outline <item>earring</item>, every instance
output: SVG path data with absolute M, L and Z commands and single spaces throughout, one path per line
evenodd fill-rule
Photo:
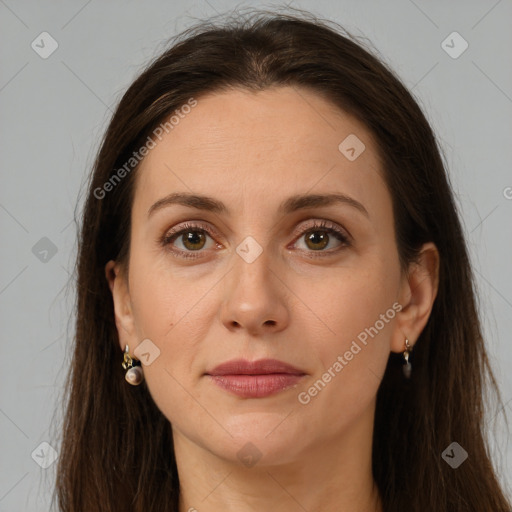
M 126 370 L 125 378 L 128 383 L 132 385 L 140 385 L 144 377 L 143 372 L 140 361 L 131 358 L 129 354 L 129 347 L 130 346 L 126 345 L 124 354 L 124 358 L 122 366 Z
M 409 341 L 406 337 L 405 342 L 405 350 L 403 353 L 403 355 L 405 362 L 403 366 L 403 371 L 404 375 L 408 380 L 411 376 L 412 368 L 410 361 L 409 363 L 409 356 L 413 348 L 409 345 Z

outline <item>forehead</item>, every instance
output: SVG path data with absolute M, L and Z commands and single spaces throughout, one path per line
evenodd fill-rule
M 178 190 L 213 195 L 213 191 L 222 195 L 224 201 L 242 210 L 250 199 L 271 198 L 281 199 L 295 193 L 330 191 L 335 187 L 338 191 L 356 196 L 362 202 L 372 200 L 370 188 L 384 187 L 379 161 L 371 135 L 363 124 L 311 90 L 293 87 L 280 87 L 257 92 L 236 89 L 214 93 L 197 98 L 197 105 L 186 114 L 182 114 L 169 132 L 164 134 L 143 160 L 137 172 L 136 199 L 134 206 L 147 208 L 165 194 Z

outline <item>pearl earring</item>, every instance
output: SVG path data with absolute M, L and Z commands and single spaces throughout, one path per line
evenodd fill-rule
M 408 379 L 410 379 L 411 375 L 412 369 L 411 363 L 409 361 L 409 357 L 411 350 L 412 352 L 412 348 L 409 344 L 409 341 L 406 337 L 405 342 L 405 350 L 403 353 L 403 355 L 405 362 L 403 366 L 403 370 L 404 376 Z
M 142 382 L 144 377 L 143 372 L 140 361 L 133 359 L 129 354 L 129 347 L 130 346 L 126 345 L 124 354 L 124 358 L 122 366 L 126 370 L 125 378 L 128 383 L 132 385 L 138 385 Z

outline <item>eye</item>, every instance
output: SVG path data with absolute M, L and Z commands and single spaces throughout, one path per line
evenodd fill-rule
M 185 223 L 179 231 L 172 231 L 164 236 L 160 243 L 164 246 L 174 246 L 170 250 L 176 253 L 181 257 L 188 258 L 195 258 L 199 256 L 193 253 L 201 252 L 204 248 L 208 249 L 215 245 L 221 247 L 219 244 L 215 244 L 212 238 L 215 234 L 206 226 L 190 223 Z M 209 237 L 212 243 L 207 244 Z
M 349 237 L 339 228 L 334 224 L 328 221 L 317 221 L 305 231 L 302 232 L 299 238 L 300 239 L 304 238 L 306 249 L 301 248 L 300 250 L 304 250 L 308 252 L 312 252 L 321 253 L 312 255 L 313 257 L 331 255 L 338 250 L 337 249 L 350 246 Z M 335 238 L 339 242 L 338 246 L 331 250 L 324 250 Z

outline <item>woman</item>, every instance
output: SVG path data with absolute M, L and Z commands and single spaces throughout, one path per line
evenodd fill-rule
M 352 38 L 311 17 L 258 14 L 220 26 L 204 24 L 190 29 L 135 80 L 123 97 L 112 118 L 94 166 L 84 210 L 77 265 L 78 279 L 77 327 L 57 485 L 59 508 L 64 511 L 154 511 L 307 510 L 479 512 L 511 511 L 487 453 L 483 430 L 483 391 L 486 378 L 497 392 L 484 347 L 466 246 L 453 197 L 434 134 L 416 102 L 392 72 Z

